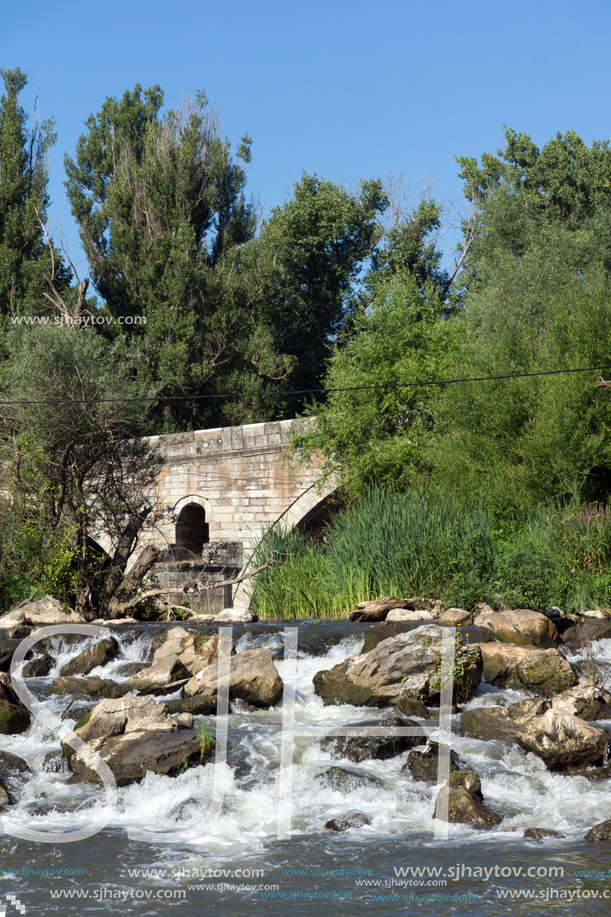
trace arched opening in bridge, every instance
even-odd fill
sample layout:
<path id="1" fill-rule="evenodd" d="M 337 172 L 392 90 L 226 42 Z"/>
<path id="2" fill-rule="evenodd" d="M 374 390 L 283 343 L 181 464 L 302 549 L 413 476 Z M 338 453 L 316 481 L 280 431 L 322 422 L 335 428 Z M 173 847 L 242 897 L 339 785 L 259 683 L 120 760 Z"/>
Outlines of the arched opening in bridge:
<path id="1" fill-rule="evenodd" d="M 197 503 L 189 503 L 180 511 L 176 525 L 176 547 L 185 552 L 201 557 L 203 545 L 209 541 L 209 527 L 204 508 Z"/>
<path id="2" fill-rule="evenodd" d="M 336 490 L 325 497 L 318 503 L 307 513 L 300 520 L 296 525 L 296 529 L 313 538 L 319 540 L 325 540 L 325 531 L 328 524 L 341 507 L 341 503 Z"/>

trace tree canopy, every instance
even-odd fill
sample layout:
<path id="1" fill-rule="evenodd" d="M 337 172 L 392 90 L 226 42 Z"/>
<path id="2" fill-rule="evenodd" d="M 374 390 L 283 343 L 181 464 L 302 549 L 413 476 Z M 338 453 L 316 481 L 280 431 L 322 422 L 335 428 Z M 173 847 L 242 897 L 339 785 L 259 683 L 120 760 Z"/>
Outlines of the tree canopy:
<path id="1" fill-rule="evenodd" d="M 0 75 L 4 84 L 4 93 L 0 98 L 0 315 L 4 318 L 3 333 L 6 329 L 6 318 L 12 315 L 39 314 L 45 310 L 44 292 L 46 288 L 45 276 L 50 267 L 50 258 L 43 232 L 43 225 L 48 204 L 48 152 L 55 139 L 52 121 L 40 121 L 36 110 L 32 127 L 28 129 L 26 113 L 20 102 L 20 96 L 27 84 L 27 76 L 19 69 L 0 71 Z"/>

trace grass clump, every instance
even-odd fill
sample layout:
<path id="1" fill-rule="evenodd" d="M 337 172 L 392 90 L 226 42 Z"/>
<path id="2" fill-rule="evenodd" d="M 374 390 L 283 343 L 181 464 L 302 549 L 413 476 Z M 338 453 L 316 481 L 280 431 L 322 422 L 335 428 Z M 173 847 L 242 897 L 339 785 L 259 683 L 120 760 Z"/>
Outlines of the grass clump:
<path id="1" fill-rule="evenodd" d="M 310 618 L 343 616 L 359 602 L 384 594 L 405 595 L 439 595 L 444 592 L 465 603 L 477 598 L 493 575 L 496 551 L 492 527 L 486 514 L 477 506 L 467 509 L 441 494 L 418 489 L 405 493 L 374 487 L 356 504 L 339 513 L 326 528 L 321 541 L 295 530 L 285 532 L 272 527 L 256 546 L 253 563 L 256 567 L 276 551 L 278 561 L 255 579 L 251 602 L 259 617 L 287 617 Z"/>
<path id="2" fill-rule="evenodd" d="M 541 611 L 555 604 L 568 611 L 611 607 L 611 509 L 602 504 L 553 503 L 534 506 L 527 515 L 499 526 L 492 514 L 477 503 L 465 504 L 458 496 L 434 489 L 413 489 L 407 493 L 373 486 L 360 500 L 337 513 L 318 540 L 298 530 L 284 531 L 271 527 L 256 547 L 252 565 L 262 565 L 274 551 L 278 562 L 255 578 L 251 601 L 260 618 L 315 618 L 344 616 L 360 602 L 383 595 L 432 597 L 454 606 L 470 608 L 482 600 L 498 608 L 528 608 Z"/>

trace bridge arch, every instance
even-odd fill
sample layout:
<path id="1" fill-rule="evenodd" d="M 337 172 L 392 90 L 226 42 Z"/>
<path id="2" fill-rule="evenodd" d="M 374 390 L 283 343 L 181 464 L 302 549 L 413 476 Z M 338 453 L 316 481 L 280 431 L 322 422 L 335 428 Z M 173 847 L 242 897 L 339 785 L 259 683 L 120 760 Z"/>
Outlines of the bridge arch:
<path id="1" fill-rule="evenodd" d="M 300 495 L 288 508 L 279 521 L 282 526 L 287 529 L 295 528 L 319 535 L 325 523 L 336 509 L 338 504 L 338 491 L 335 484 L 329 483 L 322 486 L 318 485 L 310 487 Z"/>
<path id="2" fill-rule="evenodd" d="M 204 544 L 208 543 L 210 539 L 209 532 L 209 510 L 206 500 L 198 495 L 191 495 L 180 499 L 174 508 L 175 528 L 175 545 L 176 549 L 189 555 L 201 556 Z"/>

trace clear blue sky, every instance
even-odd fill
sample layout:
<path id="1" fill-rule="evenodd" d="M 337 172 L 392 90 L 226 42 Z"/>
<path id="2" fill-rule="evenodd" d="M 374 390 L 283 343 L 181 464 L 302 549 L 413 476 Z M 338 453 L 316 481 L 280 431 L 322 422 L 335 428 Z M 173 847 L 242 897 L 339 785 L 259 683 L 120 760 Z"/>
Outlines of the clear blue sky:
<path id="1" fill-rule="evenodd" d="M 414 188 L 430 174 L 436 196 L 459 199 L 461 190 L 454 156 L 494 152 L 502 142 L 502 124 L 527 132 L 541 145 L 557 131 L 576 129 L 587 142 L 611 136 L 609 118 L 611 6 L 607 0 L 514 0 L 508 3 L 497 0 L 380 0 L 376 3 L 358 0 L 234 0 L 226 5 L 208 0 L 106 0 L 101 4 L 83 0 L 31 0 L 3 5 L 0 62 L 2 69 L 17 66 L 28 72 L 30 81 L 24 102 L 29 108 L 38 89 L 42 117 L 54 116 L 59 138 L 51 159 L 51 226 L 58 219 L 75 250 L 78 236 L 64 196 L 63 154 L 73 152 L 87 116 L 109 95 L 119 95 L 136 84 L 162 84 L 167 105 L 175 105 L 183 94 L 202 89 L 218 104 L 224 133 L 234 141 L 247 131 L 254 141 L 248 185 L 268 209 L 283 202 L 303 169 L 351 184 L 360 178 L 403 173 Z"/>

